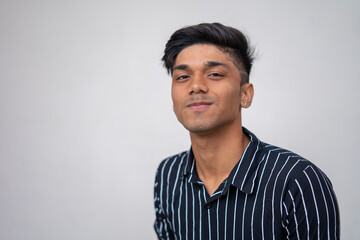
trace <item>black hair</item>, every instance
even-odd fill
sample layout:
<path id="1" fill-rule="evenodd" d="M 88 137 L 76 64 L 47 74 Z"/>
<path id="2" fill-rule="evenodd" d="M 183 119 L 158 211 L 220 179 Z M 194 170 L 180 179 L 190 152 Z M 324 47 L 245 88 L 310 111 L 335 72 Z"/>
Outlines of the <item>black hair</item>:
<path id="1" fill-rule="evenodd" d="M 248 38 L 240 31 L 234 28 L 217 23 L 201 23 L 201 24 L 185 27 L 180 29 L 173 33 L 166 45 L 162 59 L 165 68 L 167 69 L 168 73 L 172 73 L 172 69 L 176 58 L 183 49 L 194 44 L 211 44 L 217 46 L 222 51 L 230 54 L 234 58 L 235 64 L 238 68 L 243 67 L 247 74 L 247 79 L 247 83 L 254 58 L 254 49 L 250 46 Z"/>

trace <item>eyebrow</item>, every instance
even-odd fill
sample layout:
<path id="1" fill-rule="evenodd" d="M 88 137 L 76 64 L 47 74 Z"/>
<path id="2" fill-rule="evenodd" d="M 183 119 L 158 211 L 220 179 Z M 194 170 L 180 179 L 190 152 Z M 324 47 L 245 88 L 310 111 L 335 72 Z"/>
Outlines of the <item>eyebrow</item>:
<path id="1" fill-rule="evenodd" d="M 206 67 L 210 67 L 223 66 L 229 69 L 230 69 L 229 65 L 226 64 L 222 62 L 212 61 L 207 61 L 209 62 L 205 62 L 204 64 Z"/>
<path id="2" fill-rule="evenodd" d="M 209 62 L 205 62 L 204 65 L 206 67 L 210 67 L 223 66 L 229 69 L 230 69 L 229 65 L 226 64 L 222 62 L 212 61 L 207 61 Z M 179 65 L 178 65 L 174 67 L 173 66 L 172 72 L 176 70 L 184 70 L 190 67 L 186 64 L 181 64 Z"/>
<path id="3" fill-rule="evenodd" d="M 179 70 L 184 70 L 188 68 L 188 65 L 184 64 L 179 64 L 181 65 L 178 65 L 174 67 L 173 67 L 172 71 Z"/>

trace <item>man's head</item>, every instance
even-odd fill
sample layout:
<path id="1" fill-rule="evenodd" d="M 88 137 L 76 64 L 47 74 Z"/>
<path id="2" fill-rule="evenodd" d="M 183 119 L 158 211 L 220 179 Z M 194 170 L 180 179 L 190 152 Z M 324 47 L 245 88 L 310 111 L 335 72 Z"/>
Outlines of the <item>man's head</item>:
<path id="1" fill-rule="evenodd" d="M 227 27 L 217 23 L 212 24 L 202 24 L 181 29 L 175 32 L 167 43 L 163 59 L 166 67 L 172 76 L 172 89 L 173 109 L 179 121 L 192 133 L 213 133 L 220 129 L 241 130 L 241 108 L 246 108 L 250 106 L 253 95 L 253 87 L 251 83 L 248 83 L 248 76 L 250 72 L 253 59 L 251 55 L 252 52 L 248 45 L 246 37 L 239 31 L 233 28 Z"/>
<path id="2" fill-rule="evenodd" d="M 179 53 L 187 47 L 197 44 L 205 44 L 214 45 L 224 52 L 229 54 L 233 59 L 233 61 L 239 70 L 246 72 L 246 76 L 243 76 L 242 83 L 249 82 L 249 77 L 254 57 L 253 55 L 254 51 L 251 47 L 246 36 L 238 30 L 234 28 L 225 26 L 219 23 L 204 23 L 187 27 L 177 30 L 171 37 L 167 43 L 164 51 L 164 55 L 162 58 L 165 66 L 169 73 L 173 72 L 174 63 Z"/>

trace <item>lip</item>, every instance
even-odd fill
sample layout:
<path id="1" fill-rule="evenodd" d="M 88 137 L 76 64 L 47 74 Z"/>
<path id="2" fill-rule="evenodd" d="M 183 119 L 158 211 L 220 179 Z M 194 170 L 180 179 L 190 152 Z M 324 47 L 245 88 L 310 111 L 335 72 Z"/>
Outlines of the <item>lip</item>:
<path id="1" fill-rule="evenodd" d="M 213 104 L 210 102 L 199 101 L 197 102 L 193 102 L 187 105 L 187 107 L 193 110 L 200 111 L 198 110 L 203 110 L 207 108 L 211 105 Z"/>

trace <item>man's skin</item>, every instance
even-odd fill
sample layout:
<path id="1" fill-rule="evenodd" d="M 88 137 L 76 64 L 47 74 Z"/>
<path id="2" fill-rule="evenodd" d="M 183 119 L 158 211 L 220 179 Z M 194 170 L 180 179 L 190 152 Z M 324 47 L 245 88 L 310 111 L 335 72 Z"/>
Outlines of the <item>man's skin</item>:
<path id="1" fill-rule="evenodd" d="M 241 109 L 250 107 L 254 94 L 253 85 L 246 82 L 247 75 L 240 63 L 237 63 L 229 53 L 224 52 L 214 45 L 206 44 L 195 44 L 184 49 L 180 52 L 175 60 L 172 77 L 172 91 L 173 109 L 178 119 L 190 133 L 192 148 L 196 161 L 196 169 L 210 196 L 215 192 L 218 187 L 228 176 L 231 171 L 242 155 L 249 142 L 248 137 L 242 132 Z"/>

